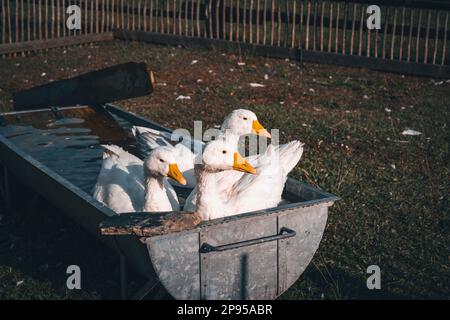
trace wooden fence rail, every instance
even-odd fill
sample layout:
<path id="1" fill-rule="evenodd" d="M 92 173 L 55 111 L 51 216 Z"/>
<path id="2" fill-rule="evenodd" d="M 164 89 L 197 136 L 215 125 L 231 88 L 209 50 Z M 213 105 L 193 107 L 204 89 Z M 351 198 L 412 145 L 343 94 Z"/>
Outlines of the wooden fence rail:
<path id="1" fill-rule="evenodd" d="M 258 52 L 263 47 L 272 52 L 277 49 L 296 49 L 302 57 L 323 57 L 327 61 L 339 60 L 353 61 L 360 66 L 365 57 L 384 65 L 404 63 L 410 66 L 412 74 L 415 69 L 425 70 L 429 65 L 428 74 L 439 66 L 448 73 L 450 61 L 448 46 L 450 41 L 449 22 L 450 4 L 446 1 L 396 0 L 378 0 L 374 1 L 356 0 L 160 0 L 0 0 L 0 55 L 31 51 L 51 47 L 89 42 L 112 39 L 114 31 L 120 38 L 141 40 L 164 39 L 171 43 L 176 39 L 181 43 L 206 43 L 197 39 L 218 40 L 252 47 L 259 46 Z M 381 29 L 368 30 L 366 23 L 369 15 L 366 8 L 373 3 L 379 5 L 381 12 Z M 71 14 L 66 11 L 71 4 L 80 7 L 80 29 L 70 30 L 66 24 Z M 142 32 L 156 35 L 143 37 Z M 330 59 L 330 55 L 338 55 Z"/>

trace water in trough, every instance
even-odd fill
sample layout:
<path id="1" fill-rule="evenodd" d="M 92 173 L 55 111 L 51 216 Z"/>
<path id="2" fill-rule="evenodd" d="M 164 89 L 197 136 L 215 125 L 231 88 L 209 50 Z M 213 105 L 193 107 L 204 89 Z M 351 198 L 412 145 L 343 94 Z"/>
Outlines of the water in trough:
<path id="1" fill-rule="evenodd" d="M 78 187 L 90 194 L 95 183 L 102 164 L 102 144 L 112 143 L 117 144 L 134 153 L 136 148 L 130 133 L 130 124 L 120 118 L 114 118 L 108 114 L 99 114 L 89 108 L 62 110 L 60 115 L 47 111 L 33 112 L 34 116 L 22 114 L 9 114 L 2 117 L 3 124 L 0 128 L 0 133 L 23 151 Z"/>

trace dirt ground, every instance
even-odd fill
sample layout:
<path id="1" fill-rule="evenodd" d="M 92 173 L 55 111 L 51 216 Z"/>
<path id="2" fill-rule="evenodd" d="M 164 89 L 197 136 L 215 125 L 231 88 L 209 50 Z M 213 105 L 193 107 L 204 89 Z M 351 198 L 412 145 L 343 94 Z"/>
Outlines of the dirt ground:
<path id="1" fill-rule="evenodd" d="M 360 69 L 300 63 L 292 61 L 261 58 L 194 48 L 179 48 L 117 41 L 88 46 L 52 50 L 25 57 L 0 59 L 0 110 L 6 111 L 11 109 L 11 92 L 127 61 L 146 62 L 154 72 L 157 82 L 153 95 L 115 103 L 169 127 L 193 129 L 193 120 L 202 120 L 204 128 L 218 126 L 226 114 L 237 108 L 246 108 L 254 111 L 267 128 L 279 128 L 281 142 L 299 139 L 306 144 L 303 158 L 291 175 L 343 198 L 332 207 L 323 240 L 313 260 L 298 282 L 280 298 L 285 299 L 424 298 L 450 298 L 450 246 L 448 125 L 450 116 L 450 80 L 437 80 L 382 73 Z M 15 210 L 8 210 L 0 202 L 0 298 L 113 298 L 118 296 L 117 259 L 113 253 L 39 198 Z M 67 291 L 65 268 L 70 264 L 80 264 L 86 278 L 80 291 Z M 368 290 L 366 286 L 367 268 L 377 264 L 381 270 L 381 290 Z M 408 129 L 419 131 L 421 135 L 411 136 L 401 134 Z M 135 274 L 129 288 L 133 290 L 141 279 Z M 265 87 L 252 87 L 250 83 L 259 83 Z M 31 193 L 25 193 L 24 198 L 31 198 Z M 176 99 L 182 95 L 190 99 Z"/>

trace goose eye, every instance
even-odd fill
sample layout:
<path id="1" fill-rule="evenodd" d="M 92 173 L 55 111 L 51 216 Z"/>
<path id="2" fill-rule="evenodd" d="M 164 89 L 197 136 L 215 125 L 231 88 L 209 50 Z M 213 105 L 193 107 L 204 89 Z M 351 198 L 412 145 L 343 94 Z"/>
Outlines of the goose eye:
<path id="1" fill-rule="evenodd" d="M 225 150 L 223 150 L 222 153 L 225 154 L 228 152 Z"/>
<path id="2" fill-rule="evenodd" d="M 246 117 L 244 117 L 243 120 L 248 120 L 248 118 Z"/>
<path id="3" fill-rule="evenodd" d="M 158 159 L 161 161 L 159 162 L 164 162 L 164 160 L 162 159 Z"/>

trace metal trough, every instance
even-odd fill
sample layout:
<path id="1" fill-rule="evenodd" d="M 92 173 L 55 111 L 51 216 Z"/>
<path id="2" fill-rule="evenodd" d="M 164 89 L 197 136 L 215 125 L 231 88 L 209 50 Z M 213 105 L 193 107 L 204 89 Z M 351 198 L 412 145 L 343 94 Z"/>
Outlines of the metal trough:
<path id="1" fill-rule="evenodd" d="M 286 200 L 278 207 L 205 222 L 187 230 L 160 235 L 149 236 L 143 228 L 125 228 L 127 223 L 117 225 L 117 216 L 109 209 L 92 198 L 90 191 L 94 184 L 101 165 L 101 143 L 115 143 L 136 154 L 134 142 L 129 131 L 132 124 L 170 131 L 164 127 L 111 105 L 104 105 L 104 113 L 99 108 L 79 107 L 55 108 L 0 114 L 0 163 L 18 178 L 59 208 L 75 221 L 119 253 L 138 272 L 147 278 L 148 282 L 135 297 L 139 299 L 160 282 L 168 294 L 177 299 L 274 299 L 288 289 L 299 277 L 310 262 L 320 243 L 327 220 L 328 209 L 338 197 L 289 178 L 282 197 Z M 119 232 L 108 236 L 107 228 L 114 223 Z M 177 189 L 180 196 L 185 196 L 188 190 Z M 139 213 L 126 218 L 146 216 Z"/>

